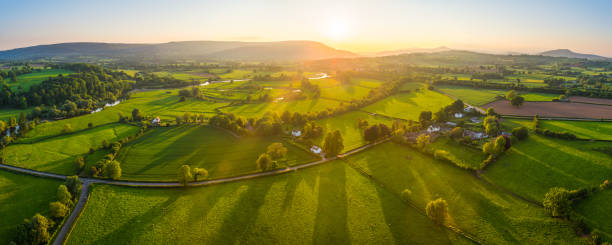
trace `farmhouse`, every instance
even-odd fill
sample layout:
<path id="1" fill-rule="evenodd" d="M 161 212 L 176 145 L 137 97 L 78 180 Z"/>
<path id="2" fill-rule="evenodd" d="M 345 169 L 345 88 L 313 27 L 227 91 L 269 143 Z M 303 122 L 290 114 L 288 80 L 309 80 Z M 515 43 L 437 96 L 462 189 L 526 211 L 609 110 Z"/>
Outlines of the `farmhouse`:
<path id="1" fill-rule="evenodd" d="M 431 125 L 427 128 L 427 132 L 430 133 L 439 132 L 440 130 L 440 126 L 437 126 Z"/>
<path id="2" fill-rule="evenodd" d="M 152 119 L 151 123 L 153 123 L 151 124 L 155 126 L 159 125 L 160 121 L 161 121 L 159 117 L 154 117 L 156 118 Z"/>
<path id="3" fill-rule="evenodd" d="M 456 118 L 462 118 L 463 116 L 463 114 L 461 113 L 455 113 L 454 116 Z"/>
<path id="4" fill-rule="evenodd" d="M 319 146 L 313 145 L 310 149 L 310 151 L 316 154 L 320 154 L 322 151 L 322 150 Z"/>
<path id="5" fill-rule="evenodd" d="M 301 136 L 302 132 L 299 130 L 293 130 L 291 133 L 292 136 L 297 137 Z"/>
<path id="6" fill-rule="evenodd" d="M 488 136 L 487 134 L 483 132 L 479 132 L 470 130 L 464 130 L 464 136 L 469 136 L 472 140 L 476 140 L 481 139 L 488 138 Z"/>
<path id="7" fill-rule="evenodd" d="M 474 111 L 474 108 L 472 106 L 468 106 L 464 108 L 464 112 L 469 113 Z"/>

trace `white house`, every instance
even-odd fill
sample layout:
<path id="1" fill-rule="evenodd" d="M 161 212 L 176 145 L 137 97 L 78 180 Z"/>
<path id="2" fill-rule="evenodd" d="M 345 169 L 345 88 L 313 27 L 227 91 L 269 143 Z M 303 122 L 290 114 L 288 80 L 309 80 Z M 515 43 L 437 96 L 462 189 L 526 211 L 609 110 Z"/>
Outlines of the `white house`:
<path id="1" fill-rule="evenodd" d="M 316 154 L 320 154 L 322 151 L 322 149 L 318 146 L 314 145 L 310 148 L 311 152 L 312 152 Z"/>
<path id="2" fill-rule="evenodd" d="M 463 116 L 463 114 L 461 113 L 455 113 L 454 116 L 456 118 L 462 118 Z"/>
<path id="3" fill-rule="evenodd" d="M 464 112 L 473 112 L 474 110 L 475 109 L 471 106 L 468 106 L 464 108 Z"/>
<path id="4" fill-rule="evenodd" d="M 427 128 L 427 132 L 430 133 L 436 132 L 440 131 L 440 127 L 438 126 L 431 125 Z"/>
<path id="5" fill-rule="evenodd" d="M 292 136 L 297 137 L 301 136 L 302 132 L 299 130 L 293 130 L 291 133 Z"/>
<path id="6" fill-rule="evenodd" d="M 152 119 L 151 123 L 154 125 L 158 125 L 160 122 L 161 121 L 159 117 L 154 117 L 156 118 Z"/>

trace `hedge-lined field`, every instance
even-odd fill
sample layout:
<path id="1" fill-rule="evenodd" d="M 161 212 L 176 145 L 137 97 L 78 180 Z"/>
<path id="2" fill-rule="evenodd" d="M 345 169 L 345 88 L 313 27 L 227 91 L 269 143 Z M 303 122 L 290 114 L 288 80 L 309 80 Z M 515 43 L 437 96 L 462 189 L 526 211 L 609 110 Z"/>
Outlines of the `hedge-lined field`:
<path id="1" fill-rule="evenodd" d="M 323 143 L 324 138 L 328 131 L 329 132 L 339 130 L 343 138 L 344 149 L 343 152 L 349 151 L 367 144 L 363 137 L 363 129 L 359 128 L 358 123 L 359 119 L 367 120 L 370 125 L 381 123 L 385 124 L 391 129 L 392 120 L 381 117 L 372 116 L 367 113 L 358 111 L 354 111 L 334 117 L 318 120 L 314 123 L 323 127 L 323 133 L 321 137 L 315 140 L 320 147 Z"/>
<path id="2" fill-rule="evenodd" d="M 539 128 L 546 129 L 557 132 L 567 132 L 571 133 L 575 135 L 579 138 L 587 139 L 612 140 L 612 122 L 579 121 L 568 121 L 546 120 L 539 120 Z M 523 125 L 530 128 L 534 125 L 532 120 L 515 120 L 509 120 L 515 123 Z"/>
<path id="3" fill-rule="evenodd" d="M 372 113 L 375 113 L 398 118 L 414 120 L 418 121 L 419 116 L 421 111 L 430 111 L 435 112 L 439 110 L 439 109 L 452 103 L 454 101 L 447 96 L 433 91 L 423 90 L 421 92 L 403 93 L 391 96 L 366 107 L 362 110 Z"/>
<path id="4" fill-rule="evenodd" d="M 599 147 L 611 146 L 609 142 L 590 142 L 555 139 L 534 134 L 530 134 L 529 138 L 514 145 L 494 162 L 489 165 L 483 176 L 490 181 L 501 185 L 521 195 L 531 199 L 541 201 L 548 190 L 553 187 L 564 187 L 568 189 L 575 189 L 599 185 L 603 180 L 608 179 L 612 176 L 612 156 L 593 150 Z"/>
<path id="5" fill-rule="evenodd" d="M 88 153 L 91 148 L 97 148 L 101 147 L 103 141 L 114 142 L 135 134 L 139 131 L 139 127 L 130 125 L 116 123 L 97 127 L 82 131 L 50 138 L 30 144 L 11 144 L 3 150 L 5 163 L 16 166 L 25 168 L 62 174 L 71 175 L 76 174 L 75 165 L 74 163 L 77 156 Z"/>
<path id="6" fill-rule="evenodd" d="M 189 165 L 193 168 L 202 167 L 208 170 L 210 178 L 219 178 L 240 175 L 259 171 L 255 163 L 259 155 L 266 152 L 267 147 L 274 142 L 283 142 L 277 139 L 250 137 L 236 138 L 224 130 L 212 128 L 207 126 L 187 126 L 160 128 L 153 129 L 130 143 L 124 145 L 116 158 L 121 163 L 122 171 L 121 179 L 136 180 L 165 181 L 176 181 L 179 168 L 183 165 Z M 280 162 L 285 165 L 293 165 L 317 160 L 315 158 L 303 150 L 285 143 L 283 145 L 288 149 L 286 162 Z"/>
<path id="7" fill-rule="evenodd" d="M 2 214 L 0 221 L 0 244 L 6 244 L 15 239 L 16 231 L 18 226 L 23 223 L 24 219 L 29 219 L 37 213 L 44 215 L 49 215 L 49 203 L 57 200 L 56 195 L 57 187 L 63 182 L 58 180 L 11 173 L 4 170 L 0 170 L 0 188 L 2 191 L 0 194 L 0 214 Z"/>
<path id="8" fill-rule="evenodd" d="M 355 166 L 374 178 L 395 194 L 399 195 L 405 190 L 409 190 L 408 199 L 418 207 L 424 209 L 428 202 L 440 197 L 448 202 L 450 223 L 465 231 L 473 234 L 488 244 L 540 244 L 552 241 L 562 241 L 572 244 L 582 243 L 569 224 L 557 219 L 550 218 L 547 212 L 542 208 L 513 197 L 477 179 L 472 172 L 461 169 L 449 163 L 441 162 L 405 146 L 389 142 L 351 156 L 346 159 L 348 164 Z"/>
<path id="9" fill-rule="evenodd" d="M 145 189 L 104 186 L 96 186 L 91 192 L 89 203 L 68 239 L 67 244 L 285 244 L 448 244 L 468 244 L 466 240 L 444 229 L 436 228 L 430 220 L 404 204 L 399 198 L 372 182 L 341 162 L 333 162 L 323 165 L 282 175 L 199 188 L 175 189 Z"/>
<path id="10" fill-rule="evenodd" d="M 267 112 L 275 112 L 281 115 L 284 111 L 305 113 L 310 112 L 317 112 L 331 108 L 336 108 L 342 102 L 321 98 L 316 99 L 310 99 L 290 101 L 285 102 L 283 101 L 266 103 L 248 104 L 221 108 L 221 111 L 225 112 L 229 112 L 246 117 L 261 117 Z"/>
<path id="11" fill-rule="evenodd" d="M 40 71 L 36 71 L 28 74 L 24 74 L 17 77 L 17 82 L 13 83 L 7 79 L 7 82 L 12 91 L 16 91 L 28 91 L 31 86 L 38 84 L 50 77 L 54 77 L 60 75 L 68 75 L 74 73 L 74 72 L 68 70 L 60 69 L 47 69 Z M 21 90 L 19 88 L 21 85 Z"/>

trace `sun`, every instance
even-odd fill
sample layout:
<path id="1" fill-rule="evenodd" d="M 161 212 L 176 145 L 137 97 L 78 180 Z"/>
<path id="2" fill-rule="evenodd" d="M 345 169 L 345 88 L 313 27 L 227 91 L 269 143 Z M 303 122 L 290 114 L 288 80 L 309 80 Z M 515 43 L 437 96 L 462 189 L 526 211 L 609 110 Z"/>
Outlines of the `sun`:
<path id="1" fill-rule="evenodd" d="M 350 30 L 349 27 L 345 21 L 339 20 L 333 20 L 329 22 L 327 27 L 326 34 L 329 38 L 335 41 L 339 41 L 345 39 L 348 35 Z"/>

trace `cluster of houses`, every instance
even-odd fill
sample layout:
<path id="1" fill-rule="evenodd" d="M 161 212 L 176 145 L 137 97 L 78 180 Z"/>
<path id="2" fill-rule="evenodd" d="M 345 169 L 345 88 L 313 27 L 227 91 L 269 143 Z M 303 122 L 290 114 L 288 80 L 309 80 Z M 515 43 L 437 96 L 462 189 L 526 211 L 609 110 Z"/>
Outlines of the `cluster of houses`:
<path id="1" fill-rule="evenodd" d="M 316 154 L 320 154 L 322 153 L 322 149 L 318 146 L 314 145 L 312 145 L 310 149 L 310 151 Z M 300 137 L 302 134 L 301 130 L 295 129 L 290 132 L 291 136 L 296 137 Z"/>

